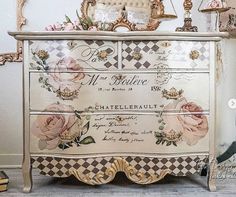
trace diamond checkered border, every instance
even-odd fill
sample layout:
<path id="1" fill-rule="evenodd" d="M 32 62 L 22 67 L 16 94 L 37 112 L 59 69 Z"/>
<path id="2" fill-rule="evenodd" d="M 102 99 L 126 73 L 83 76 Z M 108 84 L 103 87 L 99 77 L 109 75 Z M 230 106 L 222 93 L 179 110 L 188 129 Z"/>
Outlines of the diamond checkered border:
<path id="1" fill-rule="evenodd" d="M 134 68 L 139 69 L 141 68 L 146 69 L 153 65 L 151 64 L 151 60 L 146 57 L 148 57 L 154 56 L 152 55 L 148 55 L 151 51 L 156 52 L 158 51 L 161 46 L 160 45 L 160 41 L 156 40 L 154 41 L 127 41 L 123 43 L 122 48 L 122 67 L 124 68 L 128 66 L 131 67 L 136 67 Z M 199 65 L 204 68 L 209 66 L 210 53 L 209 52 L 209 42 L 192 42 L 186 43 L 186 41 L 171 41 L 173 53 L 174 51 L 176 54 L 180 53 L 184 56 L 189 57 L 189 54 L 191 50 L 198 50 L 200 53 L 198 60 L 194 61 Z M 145 54 L 145 57 L 137 60 L 134 59 L 132 53 L 134 52 L 141 52 L 141 54 Z M 187 62 L 190 60 L 188 59 L 185 58 L 181 59 L 183 62 Z"/>
<path id="2" fill-rule="evenodd" d="M 69 170 L 78 170 L 85 175 L 95 176 L 99 172 L 105 172 L 107 168 L 111 167 L 117 157 L 105 157 L 89 158 L 81 159 L 54 157 L 46 157 L 41 156 L 37 157 L 31 157 L 31 161 L 33 166 L 39 169 L 41 174 L 49 176 L 58 177 L 66 177 L 70 176 Z M 194 174 L 200 171 L 203 166 L 208 163 L 209 159 L 207 155 L 203 156 L 189 156 L 181 157 L 159 158 L 130 156 L 124 157 L 119 157 L 126 160 L 132 166 L 140 172 L 141 172 L 148 176 L 155 174 L 160 174 L 160 172 L 167 169 L 171 169 L 171 175 L 178 176 L 185 176 L 189 175 Z"/>

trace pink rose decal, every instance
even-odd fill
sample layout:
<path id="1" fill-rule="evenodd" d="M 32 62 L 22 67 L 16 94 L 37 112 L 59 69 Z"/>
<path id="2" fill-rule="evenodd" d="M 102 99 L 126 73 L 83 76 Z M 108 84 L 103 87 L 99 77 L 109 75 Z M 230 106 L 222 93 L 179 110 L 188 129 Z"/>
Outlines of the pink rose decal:
<path id="1" fill-rule="evenodd" d="M 95 140 L 90 136 L 81 139 L 81 137 L 87 133 L 89 129 L 89 121 L 83 126 L 83 120 L 80 115 L 75 112 L 74 114 L 58 114 L 42 115 L 38 115 L 37 119 L 33 124 L 31 130 L 33 135 L 40 139 L 39 140 L 38 146 L 40 150 L 46 149 L 50 150 L 54 149 L 58 147 L 63 150 L 72 147 L 74 143 L 77 147 L 83 144 L 87 145 L 88 144 L 95 143 Z M 70 112 L 75 110 L 71 106 L 55 103 L 48 106 L 44 111 L 55 112 L 63 111 Z"/>
<path id="2" fill-rule="evenodd" d="M 65 26 L 64 30 L 67 31 L 71 31 L 75 30 L 75 27 L 73 23 L 66 23 Z"/>
<path id="3" fill-rule="evenodd" d="M 70 100 L 74 98 L 78 95 L 78 92 L 81 87 L 81 81 L 85 76 L 84 71 L 83 73 L 83 68 L 78 64 L 76 62 L 73 58 L 69 57 L 65 57 L 56 64 L 54 68 L 54 72 L 49 74 L 48 83 L 52 86 L 53 92 L 56 92 L 59 97 L 66 100 Z M 62 71 L 64 72 L 59 72 Z"/>
<path id="4" fill-rule="evenodd" d="M 67 133 L 71 133 L 70 132 L 74 126 L 78 128 L 79 123 L 78 120 L 75 115 L 65 115 L 62 114 L 58 115 L 39 115 L 34 123 L 32 127 L 32 131 L 33 135 L 34 135 L 40 139 L 39 143 L 39 147 L 41 150 L 46 149 L 50 149 L 48 150 L 54 149 L 58 146 L 61 140 L 60 136 L 62 136 Z M 46 108 L 45 111 L 70 111 L 74 109 L 72 107 L 60 104 L 52 104 Z"/>
<path id="5" fill-rule="evenodd" d="M 156 137 L 163 139 L 158 141 L 158 144 L 162 142 L 164 140 L 166 140 L 168 146 L 172 143 L 177 146 L 177 143 L 179 143 L 183 140 L 184 141 L 189 145 L 191 146 L 197 144 L 199 140 L 205 137 L 208 132 L 208 121 L 206 116 L 202 113 L 203 111 L 201 107 L 192 102 L 187 102 L 185 98 L 181 97 L 183 98 L 181 98 L 170 103 L 166 106 L 165 106 L 163 110 L 173 110 L 173 109 L 180 113 L 185 113 L 184 115 L 180 114 L 172 115 L 162 115 L 162 119 L 163 123 L 162 133 L 158 132 Z M 196 113 L 198 114 L 192 114 L 194 113 L 192 112 Z"/>
<path id="6" fill-rule="evenodd" d="M 59 23 L 55 23 L 57 24 L 50 25 L 45 28 L 46 31 L 61 31 L 62 28 L 63 30 L 63 25 Z"/>
<path id="7" fill-rule="evenodd" d="M 207 7 L 208 9 L 211 8 L 221 8 L 225 6 L 222 2 L 221 0 L 212 0 L 208 3 Z"/>

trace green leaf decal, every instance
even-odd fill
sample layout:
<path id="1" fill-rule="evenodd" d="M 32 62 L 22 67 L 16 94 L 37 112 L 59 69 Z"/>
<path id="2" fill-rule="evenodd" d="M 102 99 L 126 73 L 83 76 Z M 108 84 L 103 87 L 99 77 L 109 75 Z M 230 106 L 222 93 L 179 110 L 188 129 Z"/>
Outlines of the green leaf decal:
<path id="1" fill-rule="evenodd" d="M 84 135 L 88 132 L 90 125 L 90 123 L 88 122 L 83 126 L 82 131 L 82 135 Z"/>
<path id="2" fill-rule="evenodd" d="M 159 129 L 159 130 L 163 130 L 164 128 L 164 126 L 160 126 Z"/>
<path id="3" fill-rule="evenodd" d="M 78 18 L 79 20 L 80 18 L 78 11 L 79 10 L 76 10 L 76 14 Z"/>
<path id="4" fill-rule="evenodd" d="M 67 24 L 68 23 L 72 23 L 70 18 L 66 15 L 65 16 Z"/>
<path id="5" fill-rule="evenodd" d="M 85 138 L 78 143 L 86 145 L 93 143 L 96 143 L 93 137 L 91 136 L 89 136 Z"/>
<path id="6" fill-rule="evenodd" d="M 93 23 L 90 17 L 88 17 L 87 16 L 86 21 L 88 25 L 88 26 L 92 26 L 93 24 Z"/>
<path id="7" fill-rule="evenodd" d="M 38 81 L 40 82 L 38 83 L 42 83 L 43 81 L 43 77 L 40 77 Z"/>
<path id="8" fill-rule="evenodd" d="M 72 143 L 70 142 L 66 143 L 62 143 L 58 145 L 59 148 L 63 150 L 67 149 L 71 147 L 72 147 Z"/>
<path id="9" fill-rule="evenodd" d="M 80 117 L 81 112 L 77 110 L 75 110 L 75 114 L 77 118 L 81 120 L 81 115 Z"/>

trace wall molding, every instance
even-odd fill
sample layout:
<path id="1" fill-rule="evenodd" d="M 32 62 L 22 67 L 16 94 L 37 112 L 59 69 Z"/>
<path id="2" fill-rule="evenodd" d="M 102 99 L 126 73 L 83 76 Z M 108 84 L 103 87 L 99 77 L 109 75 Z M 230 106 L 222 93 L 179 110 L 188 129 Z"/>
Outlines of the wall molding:
<path id="1" fill-rule="evenodd" d="M 22 48 L 22 43 L 21 41 L 17 41 L 17 51 L 15 52 L 8 52 L 0 54 L 0 66 L 5 64 L 7 62 L 21 62 L 23 61 Z M 17 31 L 21 31 L 22 30 L 22 26 L 26 24 L 26 19 L 23 15 L 23 8 L 27 0 L 16 0 L 17 2 L 17 11 L 16 9 L 17 14 L 16 19 Z"/>
<path id="2" fill-rule="evenodd" d="M 21 168 L 22 164 L 22 162 L 23 154 L 0 154 L 0 168 Z"/>

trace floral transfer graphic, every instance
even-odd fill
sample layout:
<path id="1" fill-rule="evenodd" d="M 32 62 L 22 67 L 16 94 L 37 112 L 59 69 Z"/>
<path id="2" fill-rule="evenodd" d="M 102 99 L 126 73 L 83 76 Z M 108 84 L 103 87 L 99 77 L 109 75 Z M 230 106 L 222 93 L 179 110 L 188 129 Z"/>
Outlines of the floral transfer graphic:
<path id="1" fill-rule="evenodd" d="M 168 146 L 172 145 L 176 146 L 180 143 L 184 141 L 190 146 L 197 144 L 199 140 L 205 137 L 208 132 L 208 122 L 207 118 L 203 113 L 202 108 L 196 104 L 192 102 L 188 102 L 184 97 L 182 97 L 176 100 L 172 100 L 168 105 L 163 106 L 163 111 L 171 110 L 175 110 L 179 113 L 168 115 L 163 115 L 163 112 L 161 112 L 157 115 L 159 118 L 158 125 L 159 123 L 159 130 L 154 134 L 157 139 L 156 144 L 160 144 Z"/>
<path id="2" fill-rule="evenodd" d="M 90 17 L 86 17 L 84 18 L 80 17 L 78 11 L 76 10 L 77 19 L 73 22 L 66 14 L 65 17 L 65 21 L 61 23 L 58 23 L 50 25 L 45 28 L 46 31 L 83 31 L 88 30 L 86 31 L 91 31 L 106 30 L 104 29 L 104 25 L 102 26 L 100 25 L 99 27 L 97 23 L 94 23 Z"/>
<path id="3" fill-rule="evenodd" d="M 48 149 L 49 150 L 56 149 L 57 147 L 63 150 L 75 146 L 85 145 L 95 143 L 95 139 L 91 136 L 83 137 L 88 133 L 90 125 L 90 116 L 84 116 L 79 113 L 76 110 L 74 114 L 60 114 L 38 115 L 36 120 L 33 124 L 31 130 L 33 135 L 39 138 L 38 146 L 40 150 Z M 59 103 L 55 103 L 48 106 L 44 111 L 74 111 L 73 107 L 68 105 L 64 105 Z"/>
<path id="4" fill-rule="evenodd" d="M 56 93 L 58 97 L 64 100 L 71 100 L 77 97 L 80 89 L 82 85 L 81 81 L 85 76 L 83 69 L 80 65 L 75 62 L 77 61 L 70 57 L 65 57 L 56 63 L 54 67 L 53 72 L 49 72 L 45 74 L 41 74 L 39 81 L 42 85 L 42 87 L 47 89 L 48 91 Z"/>

